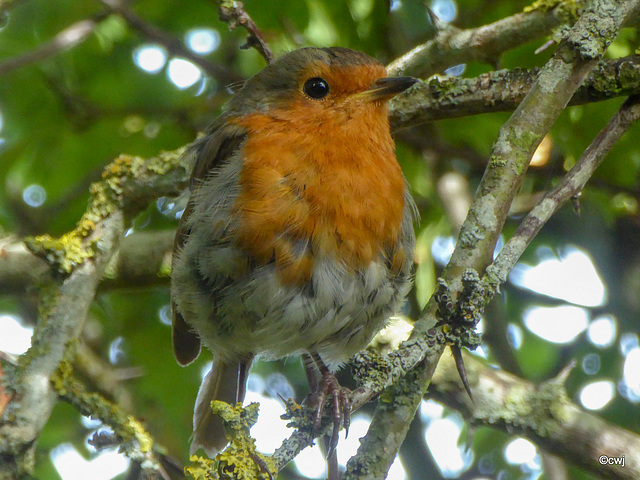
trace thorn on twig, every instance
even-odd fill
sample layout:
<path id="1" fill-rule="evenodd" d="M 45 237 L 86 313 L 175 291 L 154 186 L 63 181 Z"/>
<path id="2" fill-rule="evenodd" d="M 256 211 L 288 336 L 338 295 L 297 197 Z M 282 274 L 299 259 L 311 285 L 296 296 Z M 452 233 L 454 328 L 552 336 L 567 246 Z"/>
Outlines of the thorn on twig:
<path id="1" fill-rule="evenodd" d="M 581 205 L 580 201 L 582 194 L 583 193 L 579 192 L 577 194 L 571 197 L 571 203 L 574 211 L 577 217 L 581 217 Z"/>
<path id="2" fill-rule="evenodd" d="M 536 55 L 541 53 L 553 45 L 557 43 L 556 40 L 552 39 L 551 39 L 544 44 L 536 49 L 534 52 Z"/>
<path id="3" fill-rule="evenodd" d="M 440 19 L 430 7 L 429 5 L 425 3 L 424 6 L 427 12 L 429 19 L 436 32 L 443 30 L 447 27 L 447 23 Z"/>
<path id="4" fill-rule="evenodd" d="M 267 42 L 265 37 L 253 20 L 245 10 L 242 2 L 238 1 L 231 1 L 227 0 L 221 2 L 218 11 L 220 20 L 228 24 L 230 30 L 233 30 L 239 26 L 245 28 L 249 33 L 246 44 L 241 46 L 242 49 L 255 48 L 265 59 L 270 64 L 275 58 Z"/>
<path id="5" fill-rule="evenodd" d="M 464 387 L 469 397 L 472 402 L 474 401 L 468 381 L 467 377 L 466 370 L 462 356 L 461 349 L 455 345 L 451 345 L 450 347 L 455 361 L 457 370 Z"/>
<path id="6" fill-rule="evenodd" d="M 577 363 L 575 359 L 573 359 L 556 375 L 557 376 L 553 379 L 560 384 L 565 384 L 569 375 L 574 368 L 575 368 Z"/>

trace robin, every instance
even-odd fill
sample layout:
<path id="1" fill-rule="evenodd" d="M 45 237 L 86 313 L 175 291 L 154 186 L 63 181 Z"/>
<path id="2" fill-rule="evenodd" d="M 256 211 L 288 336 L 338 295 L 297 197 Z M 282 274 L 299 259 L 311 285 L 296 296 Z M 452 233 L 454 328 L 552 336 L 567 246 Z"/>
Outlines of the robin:
<path id="1" fill-rule="evenodd" d="M 317 408 L 316 427 L 320 424 L 325 398 L 333 397 L 334 425 L 330 448 L 335 448 L 341 423 L 349 427 L 349 392 L 341 387 L 331 372 L 364 347 L 401 306 L 410 287 L 415 239 L 413 227 L 415 207 L 396 158 L 389 126 L 387 101 L 418 81 L 410 77 L 387 77 L 384 67 L 372 57 L 348 48 L 303 48 L 283 55 L 247 81 L 227 104 L 223 112 L 188 152 L 194 163 L 188 204 L 181 218 L 175 240 L 172 281 L 173 343 L 176 360 L 185 366 L 198 357 L 202 342 L 214 353 L 213 365 L 197 394 L 191 452 L 201 447 L 212 457 L 227 444 L 220 419 L 211 412 L 210 401 L 243 402 L 249 368 L 255 358 L 276 359 L 293 354 L 307 354 L 306 366 Z"/>

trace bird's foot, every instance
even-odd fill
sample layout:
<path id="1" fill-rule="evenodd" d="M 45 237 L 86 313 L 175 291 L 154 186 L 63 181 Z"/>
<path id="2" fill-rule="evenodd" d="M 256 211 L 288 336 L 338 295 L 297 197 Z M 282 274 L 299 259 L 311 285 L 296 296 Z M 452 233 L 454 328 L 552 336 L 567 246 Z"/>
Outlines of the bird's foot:
<path id="1" fill-rule="evenodd" d="M 334 452 L 338 442 L 338 434 L 342 425 L 345 429 L 345 436 L 347 436 L 350 424 L 351 404 L 351 392 L 348 388 L 341 386 L 337 379 L 330 371 L 326 370 L 322 374 L 317 390 L 308 396 L 304 403 L 305 403 L 315 408 L 314 423 L 313 423 L 315 432 L 322 427 L 322 418 L 327 399 L 330 395 L 333 408 L 333 429 L 328 445 L 327 457 L 329 458 Z"/>

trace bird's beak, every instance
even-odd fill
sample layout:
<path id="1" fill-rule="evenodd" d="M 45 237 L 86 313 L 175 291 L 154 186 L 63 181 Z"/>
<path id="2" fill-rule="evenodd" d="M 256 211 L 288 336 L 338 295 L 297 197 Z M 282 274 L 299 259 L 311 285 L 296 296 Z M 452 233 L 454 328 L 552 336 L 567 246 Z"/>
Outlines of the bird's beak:
<path id="1" fill-rule="evenodd" d="M 355 95 L 371 101 L 376 101 L 387 100 L 406 90 L 419 81 L 412 77 L 404 76 L 406 77 L 390 77 L 382 78 L 373 83 L 370 88 Z"/>

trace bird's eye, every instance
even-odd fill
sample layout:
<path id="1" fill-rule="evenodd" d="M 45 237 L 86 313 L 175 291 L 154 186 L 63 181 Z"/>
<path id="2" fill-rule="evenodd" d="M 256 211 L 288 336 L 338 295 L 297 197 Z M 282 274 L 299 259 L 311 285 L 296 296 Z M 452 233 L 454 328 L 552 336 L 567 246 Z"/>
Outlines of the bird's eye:
<path id="1" fill-rule="evenodd" d="M 314 77 L 309 79 L 304 83 L 303 90 L 305 94 L 314 99 L 323 99 L 328 95 L 330 90 L 328 82 L 324 79 L 320 77 Z"/>

